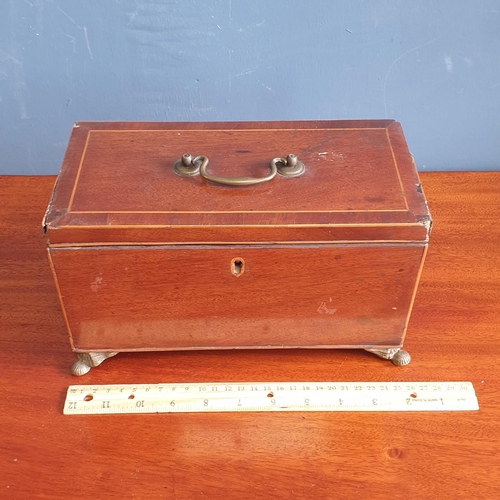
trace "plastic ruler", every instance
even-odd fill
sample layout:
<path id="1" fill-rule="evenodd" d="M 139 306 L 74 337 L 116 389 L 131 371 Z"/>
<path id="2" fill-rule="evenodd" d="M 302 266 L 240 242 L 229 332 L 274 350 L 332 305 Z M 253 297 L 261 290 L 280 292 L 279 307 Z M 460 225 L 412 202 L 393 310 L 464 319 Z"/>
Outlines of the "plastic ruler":
<path id="1" fill-rule="evenodd" d="M 134 384 L 102 385 L 75 385 L 68 388 L 64 409 L 65 415 L 104 414 L 210 412 L 322 411 L 463 411 L 480 409 L 472 382 L 246 382 L 236 383 L 204 382 L 198 383 Z"/>

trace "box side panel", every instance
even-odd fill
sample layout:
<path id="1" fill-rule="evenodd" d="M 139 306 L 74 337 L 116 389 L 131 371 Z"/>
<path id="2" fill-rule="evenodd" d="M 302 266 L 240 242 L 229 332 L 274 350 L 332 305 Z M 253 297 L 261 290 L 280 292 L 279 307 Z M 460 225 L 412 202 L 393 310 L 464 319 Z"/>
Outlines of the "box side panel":
<path id="1" fill-rule="evenodd" d="M 405 324 L 403 338 L 403 342 L 408 330 L 408 326 L 410 321 L 413 308 L 419 284 L 428 250 L 428 245 L 425 245 L 424 250 L 422 254 L 418 272 L 414 285 L 412 296 L 409 309 L 408 308 Z"/>
<path id="2" fill-rule="evenodd" d="M 51 251 L 48 247 L 47 252 L 47 256 L 58 296 L 59 301 L 62 309 L 62 313 L 64 318 L 71 347 L 74 351 L 74 345 L 70 326 L 66 312 L 64 303 L 62 297 L 60 288 L 51 253 Z"/>
<path id="3" fill-rule="evenodd" d="M 46 230 L 58 225 L 59 220 L 68 214 L 68 208 L 78 179 L 79 167 L 85 154 L 88 142 L 89 132 L 88 127 L 82 127 L 75 123 L 72 129 L 69 141 L 58 177 L 44 218 L 43 225 Z"/>
<path id="4" fill-rule="evenodd" d="M 76 350 L 85 351 L 165 350 L 207 348 L 296 347 L 396 347 L 401 345 L 425 245 L 322 245 L 250 247 L 242 246 L 210 247 L 153 247 L 50 249 L 63 303 Z"/>
<path id="5" fill-rule="evenodd" d="M 431 219 L 423 190 L 420 181 L 415 163 L 410 153 L 401 125 L 395 121 L 386 130 L 390 146 L 394 156 L 394 161 L 397 166 L 405 198 L 407 201 L 409 210 L 413 215 L 415 221 L 424 223 L 429 231 Z"/>

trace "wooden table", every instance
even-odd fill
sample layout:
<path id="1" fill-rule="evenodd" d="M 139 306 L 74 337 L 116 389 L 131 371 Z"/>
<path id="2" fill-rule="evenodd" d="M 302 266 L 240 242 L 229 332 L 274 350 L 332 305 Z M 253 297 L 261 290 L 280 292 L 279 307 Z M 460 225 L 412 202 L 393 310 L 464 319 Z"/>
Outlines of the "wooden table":
<path id="1" fill-rule="evenodd" d="M 409 366 L 398 368 L 363 351 L 283 351 L 147 353 L 121 354 L 79 380 L 68 373 L 73 359 L 41 238 L 41 221 L 55 177 L 0 177 L 0 383 L 0 498 L 13 499 L 38 498 L 78 499 L 99 498 L 350 498 L 500 498 L 500 218 L 500 172 L 494 173 L 426 173 L 421 175 L 435 223 L 431 243 L 405 346 L 414 358 Z M 442 413 L 356 413 L 178 414 L 86 416 L 62 416 L 66 388 L 73 384 L 141 383 L 266 380 L 409 381 L 472 380 L 481 406 L 478 412 Z"/>

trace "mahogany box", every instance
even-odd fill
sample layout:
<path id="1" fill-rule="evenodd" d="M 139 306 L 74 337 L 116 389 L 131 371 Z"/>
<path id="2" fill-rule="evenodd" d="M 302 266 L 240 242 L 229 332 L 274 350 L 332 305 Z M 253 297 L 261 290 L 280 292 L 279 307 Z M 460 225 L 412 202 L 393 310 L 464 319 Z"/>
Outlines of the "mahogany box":
<path id="1" fill-rule="evenodd" d="M 402 366 L 411 359 L 402 348 L 428 244 L 431 220 L 418 175 L 399 123 L 390 120 L 330 121 L 202 123 L 76 122 L 43 224 L 50 263 L 72 346 L 78 358 L 71 372 L 80 376 L 117 352 L 201 349 L 295 348 L 362 348 Z"/>

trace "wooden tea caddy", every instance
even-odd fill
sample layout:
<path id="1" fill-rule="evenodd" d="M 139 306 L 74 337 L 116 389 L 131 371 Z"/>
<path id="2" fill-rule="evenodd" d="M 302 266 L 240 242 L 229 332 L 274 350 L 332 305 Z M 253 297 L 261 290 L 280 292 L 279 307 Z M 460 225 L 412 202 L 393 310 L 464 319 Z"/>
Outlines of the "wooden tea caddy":
<path id="1" fill-rule="evenodd" d="M 48 255 L 73 350 L 79 360 L 72 366 L 73 375 L 82 375 L 118 352 L 209 349 L 292 348 L 362 348 L 402 366 L 411 360 L 402 348 L 428 244 L 431 219 L 417 173 L 400 125 L 392 120 L 359 121 L 325 121 L 204 123 L 76 122 L 43 224 Z"/>

